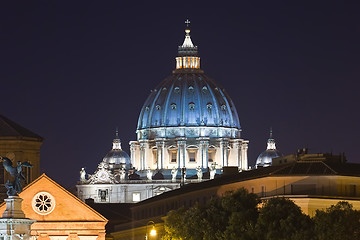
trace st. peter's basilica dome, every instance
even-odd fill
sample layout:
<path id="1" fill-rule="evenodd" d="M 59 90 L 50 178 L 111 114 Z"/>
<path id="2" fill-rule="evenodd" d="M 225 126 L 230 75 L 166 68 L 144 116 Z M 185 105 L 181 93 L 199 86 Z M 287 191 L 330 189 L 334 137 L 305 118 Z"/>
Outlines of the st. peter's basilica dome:
<path id="1" fill-rule="evenodd" d="M 200 56 L 198 58 L 197 47 L 193 45 L 189 34 L 191 30 L 187 27 L 185 39 L 183 45 L 178 48 L 177 66 L 172 75 L 167 78 L 158 85 L 151 93 L 145 102 L 141 110 L 137 125 L 138 139 L 152 139 L 160 137 L 170 138 L 183 137 L 220 137 L 235 138 L 240 136 L 240 124 L 238 115 L 235 106 L 227 92 L 208 77 L 204 73 L 200 68 Z M 189 127 L 189 131 L 185 131 L 183 127 Z"/>

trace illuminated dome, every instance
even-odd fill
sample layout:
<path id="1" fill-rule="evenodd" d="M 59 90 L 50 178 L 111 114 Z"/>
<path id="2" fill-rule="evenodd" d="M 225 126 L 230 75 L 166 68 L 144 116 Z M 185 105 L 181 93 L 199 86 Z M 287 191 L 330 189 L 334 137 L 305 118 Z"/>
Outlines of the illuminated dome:
<path id="1" fill-rule="evenodd" d="M 138 139 L 172 138 L 181 137 L 218 137 L 235 138 L 240 137 L 241 130 L 238 115 L 235 107 L 230 97 L 225 90 L 215 83 L 215 81 L 205 75 L 200 68 L 200 56 L 198 58 L 197 47 L 193 45 L 189 35 L 190 29 L 186 28 L 186 33 L 183 45 L 178 47 L 178 56 L 176 59 L 176 68 L 173 72 L 173 74 L 160 83 L 151 93 L 145 102 L 141 110 L 137 127 Z"/>
<path id="2" fill-rule="evenodd" d="M 129 156 L 126 152 L 121 149 L 121 142 L 118 136 L 118 131 L 116 131 L 116 136 L 113 141 L 113 146 L 112 148 L 106 155 L 103 159 L 103 163 L 104 162 L 108 164 L 110 169 L 118 169 L 122 168 L 129 169 L 131 165 L 130 157 Z"/>
<path id="3" fill-rule="evenodd" d="M 272 164 L 272 159 L 275 158 L 282 156 L 281 152 L 276 149 L 275 141 L 272 137 L 272 131 L 270 131 L 270 137 L 268 140 L 267 145 L 267 149 L 259 155 L 256 161 L 256 165 L 257 167 L 260 166 L 264 167 L 271 166 Z"/>

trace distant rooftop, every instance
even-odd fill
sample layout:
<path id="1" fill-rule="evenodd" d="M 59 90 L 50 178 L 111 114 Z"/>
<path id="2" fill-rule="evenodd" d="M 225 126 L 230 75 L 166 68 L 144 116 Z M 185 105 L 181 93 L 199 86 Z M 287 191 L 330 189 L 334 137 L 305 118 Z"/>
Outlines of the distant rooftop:
<path id="1" fill-rule="evenodd" d="M 200 183 L 188 184 L 179 189 L 173 190 L 143 201 L 136 204 L 135 206 L 157 201 L 161 199 L 168 198 L 195 191 L 233 183 L 236 182 L 240 182 L 253 179 L 265 177 L 275 176 L 327 176 L 331 175 L 354 176 L 360 177 L 360 164 L 354 163 L 346 163 L 338 161 L 326 160 L 324 161 L 297 161 L 285 164 L 275 166 L 263 167 L 247 171 L 244 171 L 237 174 L 225 176 L 221 176 L 212 180 L 206 181 Z"/>
<path id="2" fill-rule="evenodd" d="M 0 138 L 5 137 L 15 137 L 19 138 L 24 137 L 35 138 L 42 142 L 43 138 L 37 134 L 25 128 L 11 120 L 1 115 L 0 116 Z"/>

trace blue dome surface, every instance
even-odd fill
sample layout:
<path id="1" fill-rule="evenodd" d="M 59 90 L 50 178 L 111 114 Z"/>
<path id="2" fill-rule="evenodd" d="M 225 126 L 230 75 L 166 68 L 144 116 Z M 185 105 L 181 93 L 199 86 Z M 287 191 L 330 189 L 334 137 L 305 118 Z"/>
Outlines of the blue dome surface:
<path id="1" fill-rule="evenodd" d="M 103 159 L 103 161 L 109 164 L 124 165 L 130 165 L 131 163 L 129 155 L 124 151 L 121 149 L 113 149 L 109 151 Z"/>
<path id="2" fill-rule="evenodd" d="M 142 107 L 138 122 L 137 130 L 162 127 L 197 126 L 221 127 L 230 128 L 236 128 L 240 130 L 240 125 L 238 115 L 235 107 L 229 95 L 212 80 L 204 74 L 202 70 L 175 70 L 172 75 L 167 78 L 152 91 Z"/>

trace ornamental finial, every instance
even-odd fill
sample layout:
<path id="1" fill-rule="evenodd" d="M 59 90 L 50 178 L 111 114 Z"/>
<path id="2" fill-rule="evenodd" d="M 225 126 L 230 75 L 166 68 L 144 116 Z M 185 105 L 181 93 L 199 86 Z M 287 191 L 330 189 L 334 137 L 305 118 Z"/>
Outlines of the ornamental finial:
<path id="1" fill-rule="evenodd" d="M 272 127 L 270 127 L 270 139 L 274 138 L 273 137 Z"/>
<path id="2" fill-rule="evenodd" d="M 187 20 L 185 22 L 187 28 L 189 28 L 190 22 L 187 18 Z"/>

